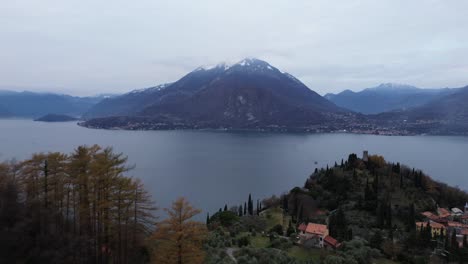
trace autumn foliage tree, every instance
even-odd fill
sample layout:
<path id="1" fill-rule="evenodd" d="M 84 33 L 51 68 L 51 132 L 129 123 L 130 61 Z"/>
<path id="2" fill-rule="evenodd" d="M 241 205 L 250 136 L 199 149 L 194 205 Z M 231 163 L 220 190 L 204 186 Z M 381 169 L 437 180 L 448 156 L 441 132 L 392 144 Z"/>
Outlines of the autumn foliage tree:
<path id="1" fill-rule="evenodd" d="M 201 213 L 201 210 L 196 209 L 184 198 L 178 198 L 172 205 L 171 209 L 165 209 L 168 215 L 167 219 L 156 224 L 156 230 L 152 237 L 156 244 L 153 256 L 153 263 L 165 263 L 169 264 L 174 263 L 180 264 L 197 263 L 202 263 L 205 256 L 202 246 L 207 234 L 207 230 L 205 224 L 193 220 L 193 217 Z"/>
<path id="2" fill-rule="evenodd" d="M 0 248 L 15 247 L 15 251 L 5 252 L 0 258 L 2 264 L 2 257 L 20 263 L 22 259 L 34 263 L 135 263 L 142 262 L 149 257 L 141 253 L 144 246 L 144 238 L 152 232 L 155 220 L 152 214 L 155 209 L 149 195 L 139 180 L 124 176 L 130 168 L 126 166 L 127 159 L 122 154 L 114 153 L 112 148 L 102 148 L 95 145 L 90 147 L 81 146 L 69 155 L 57 152 L 35 154 L 29 159 L 22 162 L 2 164 L 0 172 L 0 187 L 0 195 L 9 197 L 11 201 L 7 208 L 0 208 L 0 220 L 7 213 L 16 220 L 7 230 L 0 227 L 0 233 L 15 239 L 1 240 Z"/>

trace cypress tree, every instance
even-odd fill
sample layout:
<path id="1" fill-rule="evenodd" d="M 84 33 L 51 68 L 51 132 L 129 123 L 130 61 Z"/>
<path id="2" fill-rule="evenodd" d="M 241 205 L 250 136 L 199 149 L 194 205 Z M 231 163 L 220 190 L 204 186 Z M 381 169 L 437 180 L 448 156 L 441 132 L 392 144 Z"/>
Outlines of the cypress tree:
<path id="1" fill-rule="evenodd" d="M 253 215 L 253 202 L 251 196 L 251 194 L 249 194 L 248 203 L 248 211 L 249 215 Z"/>
<path id="2" fill-rule="evenodd" d="M 224 211 L 227 211 L 227 204 L 225 204 L 224 209 Z"/>
<path id="3" fill-rule="evenodd" d="M 287 235 L 288 237 L 295 232 L 294 228 L 293 228 L 291 220 L 290 219 L 287 230 Z"/>
<path id="4" fill-rule="evenodd" d="M 379 202 L 378 206 L 377 207 L 377 225 L 379 228 L 383 228 L 384 226 L 385 217 L 385 213 L 384 206 L 382 202 Z"/>
<path id="5" fill-rule="evenodd" d="M 210 217 L 208 212 L 207 214 L 206 221 L 206 225 L 209 225 L 210 221 Z"/>
<path id="6" fill-rule="evenodd" d="M 392 212 L 391 203 L 389 203 L 387 209 L 387 226 L 390 230 L 392 227 Z"/>
<path id="7" fill-rule="evenodd" d="M 246 215 L 247 215 L 247 204 L 248 203 L 244 202 L 244 210 L 243 214 Z"/>
<path id="8" fill-rule="evenodd" d="M 432 237 L 432 227 L 431 227 L 429 222 L 427 222 L 425 233 L 425 239 L 426 245 L 430 245 L 430 244 Z"/>
<path id="9" fill-rule="evenodd" d="M 403 189 L 404 185 L 403 176 L 404 175 L 400 173 L 400 188 Z"/>
<path id="10" fill-rule="evenodd" d="M 303 219 L 303 205 L 301 204 L 298 214 L 298 221 L 302 221 Z"/>
<path id="11" fill-rule="evenodd" d="M 446 250 L 450 250 L 450 245 L 451 247 L 450 243 L 450 239 L 449 232 L 446 232 L 445 237 L 445 248 Z"/>
<path id="12" fill-rule="evenodd" d="M 347 239 L 348 241 L 353 239 L 353 233 L 352 228 L 349 228 L 348 231 L 347 235 Z"/>
<path id="13" fill-rule="evenodd" d="M 285 213 L 288 213 L 288 200 L 286 196 L 286 194 L 283 198 L 283 209 Z"/>
<path id="14" fill-rule="evenodd" d="M 241 204 L 238 209 L 238 214 L 240 217 L 243 216 L 243 211 L 242 204 Z"/>
<path id="15" fill-rule="evenodd" d="M 44 201 L 45 207 L 47 210 L 48 206 L 48 181 L 47 183 L 48 177 L 48 162 L 49 161 L 45 160 L 44 165 Z"/>
<path id="16" fill-rule="evenodd" d="M 459 247 L 459 245 L 457 239 L 455 230 L 452 231 L 451 242 L 451 247 L 453 251 L 456 251 Z"/>
<path id="17" fill-rule="evenodd" d="M 414 231 L 415 229 L 415 210 L 413 202 L 410 206 L 409 211 L 407 223 L 407 231 Z"/>

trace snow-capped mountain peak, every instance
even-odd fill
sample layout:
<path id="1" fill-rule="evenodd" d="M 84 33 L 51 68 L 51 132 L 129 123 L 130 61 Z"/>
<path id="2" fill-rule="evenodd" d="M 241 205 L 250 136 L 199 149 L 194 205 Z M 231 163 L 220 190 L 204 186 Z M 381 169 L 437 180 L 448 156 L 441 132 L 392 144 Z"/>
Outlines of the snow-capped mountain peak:
<path id="1" fill-rule="evenodd" d="M 164 83 L 166 84 L 161 84 L 156 86 L 147 88 L 139 89 L 134 90 L 128 93 L 129 94 L 134 94 L 147 92 L 154 91 L 159 91 L 165 88 L 166 88 L 172 84 L 173 83 Z"/>
<path id="2" fill-rule="evenodd" d="M 232 65 L 228 63 L 224 62 L 213 65 L 209 65 L 201 66 L 195 69 L 194 72 L 199 71 L 207 71 L 215 69 L 221 69 L 225 70 L 229 69 Z"/>

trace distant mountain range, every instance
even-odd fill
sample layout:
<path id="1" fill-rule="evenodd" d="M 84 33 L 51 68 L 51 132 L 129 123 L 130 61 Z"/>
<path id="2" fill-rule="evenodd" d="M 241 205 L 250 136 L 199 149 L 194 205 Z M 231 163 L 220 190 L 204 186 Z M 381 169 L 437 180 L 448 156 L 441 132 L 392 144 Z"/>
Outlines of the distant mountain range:
<path id="1" fill-rule="evenodd" d="M 338 94 L 328 94 L 324 97 L 341 107 L 349 109 L 353 111 L 365 114 L 374 114 L 398 110 L 403 110 L 420 106 L 442 97 L 455 93 L 458 89 L 451 89 L 447 88 L 439 89 L 423 89 L 408 85 L 390 83 L 386 83 L 372 88 L 368 88 L 358 92 L 346 90 Z"/>
<path id="2" fill-rule="evenodd" d="M 119 129 L 240 129 L 278 131 L 344 132 L 395 135 L 428 134 L 458 134 L 468 135 L 468 86 L 463 88 L 423 89 L 408 85 L 387 83 L 358 92 L 354 92 L 347 90 L 338 94 L 327 94 L 324 98 L 310 89 L 295 77 L 261 60 L 249 58 L 232 65 L 223 64 L 207 67 L 199 67 L 175 82 L 138 90 L 117 96 L 75 97 L 67 95 L 43 93 L 0 91 L 0 117 L 16 117 L 37 118 L 45 115 L 47 120 L 63 120 L 65 115 L 75 118 L 81 116 L 84 121 L 80 125 L 92 128 Z"/>
<path id="3" fill-rule="evenodd" d="M 294 129 L 298 128 L 316 130 L 324 124 L 330 126 L 343 124 L 359 117 L 350 111 L 337 106 L 310 89 L 292 75 L 281 71 L 264 61 L 256 59 L 245 59 L 233 65 L 220 64 L 212 67 L 199 67 L 174 83 L 131 92 L 121 96 L 104 100 L 93 107 L 84 116 L 89 120 L 82 125 L 90 127 L 105 128 L 146 129 L 175 128 L 215 128 L 238 129 Z"/>
<path id="4" fill-rule="evenodd" d="M 79 117 L 86 112 L 93 106 L 105 98 L 106 95 L 90 97 L 79 97 L 50 93 L 38 93 L 26 91 L 22 92 L 6 91 L 0 91 L 0 117 L 12 117 L 35 118 L 49 114 L 61 114 Z"/>
<path id="5" fill-rule="evenodd" d="M 454 90 L 454 92 L 436 99 L 421 106 L 405 110 L 382 113 L 374 116 L 368 116 L 372 123 L 377 123 L 382 126 L 392 127 L 398 127 L 407 131 L 418 134 L 422 133 L 433 134 L 445 134 L 468 135 L 468 86 Z"/>

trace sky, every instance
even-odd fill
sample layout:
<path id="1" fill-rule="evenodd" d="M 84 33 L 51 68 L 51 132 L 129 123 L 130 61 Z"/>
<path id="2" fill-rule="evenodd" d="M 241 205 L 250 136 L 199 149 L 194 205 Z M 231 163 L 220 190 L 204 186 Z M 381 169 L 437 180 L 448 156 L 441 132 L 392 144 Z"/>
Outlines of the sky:
<path id="1" fill-rule="evenodd" d="M 409 84 L 425 88 L 458 87 L 468 85 L 468 1 L 424 0 L 384 0 L 376 1 L 248 0 L 227 1 L 223 0 L 145 0 L 131 1 L 109 0 L 29 0 L 2 1 L 0 9 L 0 89 L 60 92 L 81 96 L 108 93 L 122 93 L 137 89 L 175 81 L 199 66 L 238 61 L 246 57 L 253 57 L 268 61 L 272 65 L 297 77 L 311 89 L 321 94 L 334 93 L 349 89 L 357 91 L 389 82 Z"/>

